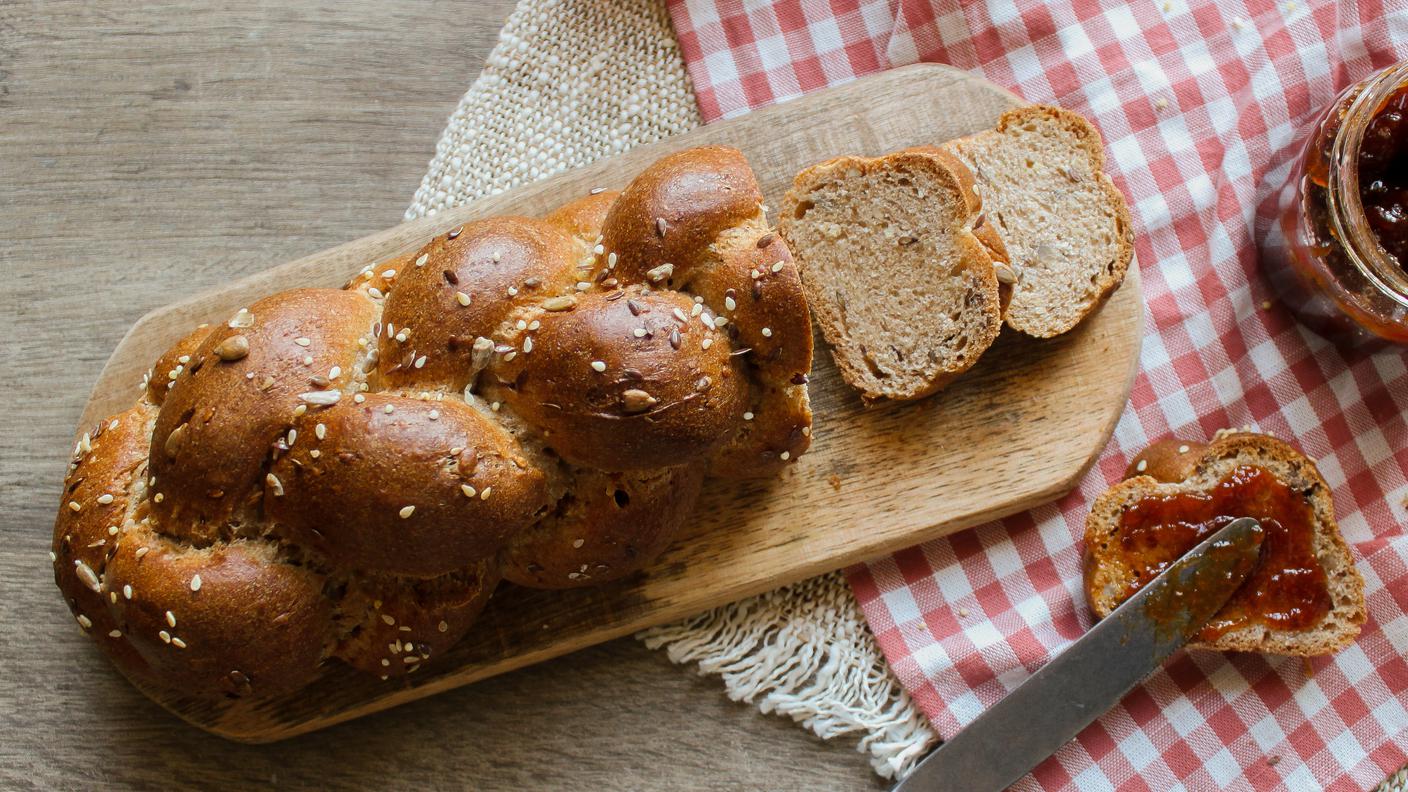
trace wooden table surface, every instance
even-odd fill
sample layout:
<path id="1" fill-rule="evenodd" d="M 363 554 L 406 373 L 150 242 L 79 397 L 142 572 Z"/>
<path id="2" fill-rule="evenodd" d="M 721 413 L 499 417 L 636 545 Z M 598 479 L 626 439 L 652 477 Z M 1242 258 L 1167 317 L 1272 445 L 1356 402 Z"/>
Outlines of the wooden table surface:
<path id="1" fill-rule="evenodd" d="M 447 116 L 481 66 L 512 1 L 353 2 L 171 0 L 162 4 L 95 0 L 0 1 L 0 267 L 9 286 L 0 297 L 0 312 L 10 329 L 0 349 L 8 407 L 1 412 L 0 504 L 5 540 L 0 546 L 0 789 L 47 789 L 284 787 L 291 788 L 881 789 L 849 742 L 823 743 L 791 723 L 727 700 L 717 678 L 702 678 L 628 638 L 313 735 L 265 747 L 230 744 L 182 725 L 130 688 L 78 631 L 53 584 L 47 555 L 52 519 L 75 422 L 99 368 L 129 324 L 158 305 L 399 222 Z"/>

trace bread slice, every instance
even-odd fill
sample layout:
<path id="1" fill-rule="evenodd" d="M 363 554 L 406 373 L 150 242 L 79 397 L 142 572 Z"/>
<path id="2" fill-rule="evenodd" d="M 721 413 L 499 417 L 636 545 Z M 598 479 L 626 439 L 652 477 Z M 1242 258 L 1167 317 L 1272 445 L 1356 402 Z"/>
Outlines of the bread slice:
<path id="1" fill-rule="evenodd" d="M 1154 445 L 1131 464 L 1132 476 L 1109 489 L 1094 502 L 1086 524 L 1084 585 L 1090 606 L 1098 618 L 1108 615 L 1127 595 L 1133 574 L 1119 548 L 1122 515 L 1131 505 L 1148 496 L 1210 491 L 1238 466 L 1249 465 L 1261 468 L 1305 498 L 1313 516 L 1312 552 L 1325 573 L 1330 602 L 1329 611 L 1316 623 L 1303 630 L 1278 629 L 1256 622 L 1227 631 L 1210 642 L 1189 643 L 1195 647 L 1229 651 L 1247 651 L 1300 656 L 1329 655 L 1354 641 L 1366 616 L 1362 579 L 1335 521 L 1329 488 L 1312 461 L 1287 444 L 1265 435 L 1243 432 L 1223 432 L 1209 445 L 1165 441 Z M 1264 543 L 1263 560 L 1271 548 Z"/>
<path id="2" fill-rule="evenodd" d="M 989 247 L 974 231 L 981 205 L 966 167 L 944 152 L 927 146 L 874 158 L 845 156 L 814 165 L 798 174 L 784 201 L 778 226 L 799 265 L 806 294 L 844 379 L 860 391 L 865 402 L 917 399 L 935 392 L 972 365 L 997 337 L 1001 324 L 1001 294 L 994 266 L 1002 252 Z"/>
<path id="3" fill-rule="evenodd" d="M 1066 333 L 1092 312 L 1120 285 L 1133 255 L 1131 223 L 1125 199 L 1103 171 L 1104 157 L 1099 131 L 1079 114 L 1052 106 L 1028 106 L 1003 113 L 995 129 L 947 142 L 942 147 L 960 159 L 975 175 L 987 218 L 1002 239 L 1017 276 L 1004 320 L 1011 328 L 1039 338 Z"/>

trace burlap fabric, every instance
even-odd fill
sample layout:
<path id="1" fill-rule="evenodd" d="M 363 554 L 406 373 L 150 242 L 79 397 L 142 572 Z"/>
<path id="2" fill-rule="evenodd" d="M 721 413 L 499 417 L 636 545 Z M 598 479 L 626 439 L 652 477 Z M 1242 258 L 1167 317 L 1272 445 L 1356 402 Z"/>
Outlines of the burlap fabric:
<path id="1" fill-rule="evenodd" d="M 506 23 L 484 69 L 461 100 L 437 144 L 436 153 L 405 217 L 411 220 L 700 126 L 700 117 L 669 18 L 662 4 L 652 0 L 522 0 Z M 890 672 L 841 574 L 831 573 L 642 633 L 639 638 L 652 648 L 663 648 L 675 663 L 697 663 L 701 673 L 719 674 L 730 697 L 797 720 L 822 738 L 853 734 L 880 776 L 903 776 L 938 738 Z M 1408 792 L 1408 770 L 1386 780 L 1378 792 Z"/>

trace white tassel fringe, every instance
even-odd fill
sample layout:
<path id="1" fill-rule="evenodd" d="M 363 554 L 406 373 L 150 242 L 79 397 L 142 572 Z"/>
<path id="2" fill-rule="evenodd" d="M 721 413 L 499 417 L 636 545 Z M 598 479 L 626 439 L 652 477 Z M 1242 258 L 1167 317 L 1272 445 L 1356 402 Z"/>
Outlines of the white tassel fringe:
<path id="1" fill-rule="evenodd" d="M 857 750 L 868 754 L 874 770 L 884 778 L 902 778 L 939 738 L 888 668 L 841 573 L 833 572 L 670 624 L 643 631 L 636 636 L 652 649 L 664 647 L 671 661 L 680 664 L 698 662 L 700 674 L 719 674 L 731 699 L 755 704 L 764 712 L 790 716 L 823 739 L 861 732 Z"/>

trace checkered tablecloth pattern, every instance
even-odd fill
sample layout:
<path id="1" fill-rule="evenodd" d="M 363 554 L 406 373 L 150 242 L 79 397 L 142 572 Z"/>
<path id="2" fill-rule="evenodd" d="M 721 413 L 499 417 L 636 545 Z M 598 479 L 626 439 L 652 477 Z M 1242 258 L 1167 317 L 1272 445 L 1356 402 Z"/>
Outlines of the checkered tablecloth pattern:
<path id="1" fill-rule="evenodd" d="M 1006 0 L 962 4 L 948 0 L 793 0 L 779 3 L 673 0 L 669 6 L 705 120 L 728 117 L 893 66 L 932 60 L 971 70 L 1036 102 L 1054 103 L 1087 114 L 1104 133 L 1112 176 L 1131 202 L 1148 312 L 1140 371 L 1112 442 L 1076 490 L 1058 502 L 851 570 L 852 586 L 892 667 L 941 733 L 953 734 L 1090 626 L 1080 593 L 1080 539 L 1088 505 L 1147 442 L 1169 434 L 1206 440 L 1220 427 L 1250 425 L 1292 440 L 1314 457 L 1335 492 L 1335 507 L 1367 583 L 1370 618 L 1358 642 L 1335 657 L 1306 661 L 1265 656 L 1184 652 L 1022 782 L 1023 789 L 1367 789 L 1408 760 L 1408 515 L 1408 354 L 1397 350 L 1370 355 L 1342 351 L 1297 325 L 1258 270 L 1257 243 L 1270 226 L 1274 193 L 1286 176 L 1300 129 L 1345 85 L 1408 55 L 1408 0 L 1314 3 L 1303 0 L 1138 0 L 1134 3 Z"/>

